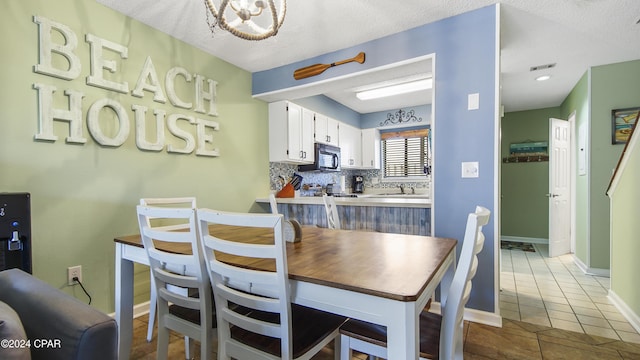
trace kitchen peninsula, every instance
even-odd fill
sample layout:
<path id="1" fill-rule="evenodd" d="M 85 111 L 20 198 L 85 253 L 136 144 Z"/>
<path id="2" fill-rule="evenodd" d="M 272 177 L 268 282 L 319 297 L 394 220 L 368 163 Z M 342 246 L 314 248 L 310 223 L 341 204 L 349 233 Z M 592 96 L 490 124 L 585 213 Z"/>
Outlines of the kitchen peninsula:
<path id="1" fill-rule="evenodd" d="M 431 199 L 425 196 L 409 195 L 386 196 L 372 195 L 360 195 L 356 197 L 336 197 L 335 201 L 338 206 L 339 215 L 343 229 L 422 235 L 431 235 Z M 304 225 L 316 225 L 322 227 L 327 227 L 327 221 L 322 197 L 310 197 L 277 198 L 279 213 L 283 214 L 286 219 L 295 219 Z M 260 198 L 255 201 L 261 205 L 266 212 L 270 211 L 268 198 Z"/>

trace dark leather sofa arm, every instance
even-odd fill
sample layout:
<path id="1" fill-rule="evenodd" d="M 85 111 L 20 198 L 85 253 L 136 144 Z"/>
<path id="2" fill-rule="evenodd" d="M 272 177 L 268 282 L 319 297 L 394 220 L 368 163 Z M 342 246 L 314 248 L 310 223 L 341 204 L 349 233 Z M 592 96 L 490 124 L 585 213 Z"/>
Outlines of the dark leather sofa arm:
<path id="1" fill-rule="evenodd" d="M 117 359 L 117 325 L 114 319 L 75 298 L 68 295 L 21 270 L 11 269 L 0 272 L 0 300 L 12 307 L 19 315 L 27 336 L 32 341 L 31 354 L 33 360 L 84 360 L 103 360 Z M 34 346 L 36 340 L 53 341 L 45 344 L 38 342 L 39 348 Z"/>

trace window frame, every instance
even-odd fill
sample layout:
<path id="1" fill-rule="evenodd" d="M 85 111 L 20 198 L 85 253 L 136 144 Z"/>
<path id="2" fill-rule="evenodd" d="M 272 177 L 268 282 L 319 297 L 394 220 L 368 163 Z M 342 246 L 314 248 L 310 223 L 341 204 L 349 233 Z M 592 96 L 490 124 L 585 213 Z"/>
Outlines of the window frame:
<path id="1" fill-rule="evenodd" d="M 412 175 L 396 177 L 398 176 L 391 177 L 387 176 L 386 163 L 385 141 L 391 139 L 426 138 L 426 145 L 428 147 L 425 161 L 429 162 L 432 167 L 432 146 L 431 131 L 430 127 L 420 127 L 422 128 L 403 129 L 399 130 L 397 129 L 385 131 L 381 131 L 381 136 L 380 145 L 381 149 L 380 153 L 381 159 L 381 182 L 413 182 L 415 183 L 430 182 L 431 174 L 427 175 L 411 176 Z M 405 151 L 407 146 L 405 143 Z"/>

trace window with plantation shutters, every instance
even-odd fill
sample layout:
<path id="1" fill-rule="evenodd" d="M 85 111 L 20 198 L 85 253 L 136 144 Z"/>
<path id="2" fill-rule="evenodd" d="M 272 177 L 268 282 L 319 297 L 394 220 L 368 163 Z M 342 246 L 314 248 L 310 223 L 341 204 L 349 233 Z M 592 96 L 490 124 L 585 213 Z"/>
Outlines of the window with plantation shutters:
<path id="1" fill-rule="evenodd" d="M 421 129 L 419 130 L 410 130 L 399 132 L 389 132 L 381 134 L 381 138 L 384 178 L 391 179 L 400 179 L 426 177 L 430 172 L 431 166 L 430 162 L 429 133 L 429 129 Z"/>

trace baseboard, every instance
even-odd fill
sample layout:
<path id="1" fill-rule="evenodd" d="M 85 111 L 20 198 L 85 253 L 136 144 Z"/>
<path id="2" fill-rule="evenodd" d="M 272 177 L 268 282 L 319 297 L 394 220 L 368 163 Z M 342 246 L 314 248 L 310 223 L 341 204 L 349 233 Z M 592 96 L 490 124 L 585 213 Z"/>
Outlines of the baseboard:
<path id="1" fill-rule="evenodd" d="M 636 331 L 640 333 L 640 316 L 633 311 L 614 291 L 610 290 L 609 289 L 608 296 L 609 299 L 618 310 L 627 320 Z"/>
<path id="2" fill-rule="evenodd" d="M 610 269 L 591 268 L 589 267 L 583 262 L 574 254 L 573 255 L 573 259 L 575 264 L 587 275 L 591 275 L 603 277 L 610 277 Z"/>
<path id="3" fill-rule="evenodd" d="M 592 275 L 597 276 L 610 278 L 610 269 L 589 268 L 588 268 L 587 272 L 585 273 L 588 275 Z"/>
<path id="4" fill-rule="evenodd" d="M 464 315 L 464 320 L 491 326 L 498 327 L 502 327 L 502 317 L 494 313 L 467 308 L 465 308 Z M 441 303 L 433 301 L 429 311 L 434 313 L 441 314 Z"/>
<path id="5" fill-rule="evenodd" d="M 475 309 L 465 309 L 464 319 L 470 321 L 487 325 L 497 327 L 502 327 L 502 317 L 495 313 L 477 310 Z"/>
<path id="6" fill-rule="evenodd" d="M 578 258 L 574 253 L 573 255 L 573 259 L 575 264 L 586 274 L 587 272 L 588 266 L 582 262 L 582 260 Z"/>
<path id="7" fill-rule="evenodd" d="M 502 236 L 500 241 L 508 241 L 515 242 L 528 243 L 543 244 L 547 244 L 549 243 L 548 239 L 540 238 L 521 237 L 511 236 Z"/>
<path id="8" fill-rule="evenodd" d="M 149 307 L 150 301 L 147 301 L 142 303 L 134 305 L 133 310 L 133 317 L 136 318 L 140 316 L 145 315 L 149 313 Z"/>
<path id="9" fill-rule="evenodd" d="M 133 310 L 133 318 L 136 318 L 149 313 L 149 305 L 150 303 L 151 302 L 148 301 L 134 305 Z M 108 314 L 110 317 L 115 318 L 115 312 L 113 313 Z"/>

